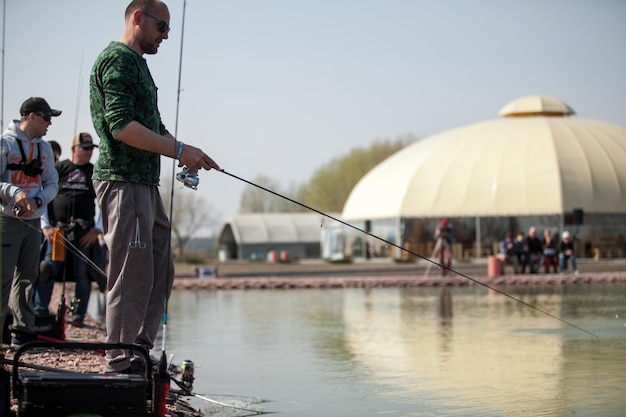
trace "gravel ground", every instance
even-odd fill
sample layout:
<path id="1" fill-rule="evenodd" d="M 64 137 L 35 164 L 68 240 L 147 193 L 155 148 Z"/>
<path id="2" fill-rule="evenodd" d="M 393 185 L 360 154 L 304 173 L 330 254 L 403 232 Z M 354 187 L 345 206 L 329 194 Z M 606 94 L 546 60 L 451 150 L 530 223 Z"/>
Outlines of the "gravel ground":
<path id="1" fill-rule="evenodd" d="M 103 352 L 85 350 L 67 351 L 50 349 L 46 351 L 38 350 L 31 353 L 27 352 L 20 356 L 20 362 L 26 363 L 30 365 L 87 373 L 104 373 L 104 356 Z M 65 330 L 66 342 L 80 342 L 97 343 L 105 341 L 105 331 L 103 326 L 87 314 L 82 327 L 73 326 L 68 323 Z M 55 288 L 50 306 L 51 313 L 56 313 L 61 298 L 62 288 L 58 283 Z M 167 409 L 170 417 L 184 417 L 198 415 L 191 411 L 181 411 L 179 407 L 174 407 L 168 404 Z M 3 344 L 4 359 L 6 359 L 5 368 L 11 371 L 11 365 L 15 350 Z M 67 283 L 65 292 L 66 300 L 71 300 L 74 292 L 74 283 Z M 17 412 L 18 406 L 17 401 L 13 397 L 11 410 Z M 26 369 L 20 365 L 20 369 Z"/>

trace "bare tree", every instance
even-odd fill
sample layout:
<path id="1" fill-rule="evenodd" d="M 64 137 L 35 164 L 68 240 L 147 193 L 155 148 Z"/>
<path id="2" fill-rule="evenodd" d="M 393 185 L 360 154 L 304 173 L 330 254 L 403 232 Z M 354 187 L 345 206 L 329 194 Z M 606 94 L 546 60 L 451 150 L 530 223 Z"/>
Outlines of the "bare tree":
<path id="1" fill-rule="evenodd" d="M 281 197 L 266 191 L 269 190 L 286 197 L 293 198 L 281 190 L 278 183 L 261 174 L 254 178 L 254 182 L 267 190 L 256 187 L 250 185 L 246 187 L 241 196 L 239 211 L 241 213 L 256 213 L 285 212 L 296 211 L 293 204 Z M 294 193 L 291 190 L 289 194 Z"/>
<path id="2" fill-rule="evenodd" d="M 199 190 L 191 190 L 181 185 L 176 184 L 174 191 L 174 202 L 172 212 L 171 220 L 172 233 L 175 239 L 174 245 L 177 253 L 180 259 L 184 259 L 185 253 L 185 249 L 189 241 L 196 236 L 199 232 L 216 224 L 216 216 L 211 206 L 202 197 Z M 169 214 L 170 210 L 171 192 L 171 185 L 162 186 L 161 193 L 166 210 Z"/>

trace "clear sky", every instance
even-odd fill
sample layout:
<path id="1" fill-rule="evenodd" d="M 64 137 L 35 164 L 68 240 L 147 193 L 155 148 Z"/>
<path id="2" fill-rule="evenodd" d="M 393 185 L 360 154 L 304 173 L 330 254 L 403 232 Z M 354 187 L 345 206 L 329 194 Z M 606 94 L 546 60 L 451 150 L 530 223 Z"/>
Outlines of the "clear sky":
<path id="1" fill-rule="evenodd" d="M 187 0 L 183 33 L 183 0 L 169 0 L 171 33 L 156 55 L 146 57 L 159 90 L 159 106 L 165 125 L 183 141 L 202 148 L 229 172 L 251 181 L 261 174 L 279 183 L 282 189 L 308 180 L 318 168 L 358 147 L 367 146 L 377 139 L 394 139 L 407 134 L 423 137 L 477 122 L 498 118 L 498 111 L 510 101 L 528 95 L 549 95 L 564 101 L 578 113 L 575 117 L 600 120 L 626 127 L 626 0 L 538 0 L 516 1 L 486 0 Z M 70 140 L 75 131 L 95 133 L 89 116 L 88 89 L 89 71 L 99 51 L 122 34 L 127 0 L 5 0 L 3 126 L 17 116 L 21 102 L 31 96 L 41 96 L 64 114 L 54 119 L 46 140 L 55 139 L 63 146 L 63 157 L 68 157 Z M 245 184 L 220 172 L 202 172 L 198 192 L 220 220 L 236 213 Z M 172 159 L 163 158 L 163 183 L 171 181 Z M 182 37 L 181 93 L 177 93 Z M 179 97 L 178 126 L 176 111 Z"/>

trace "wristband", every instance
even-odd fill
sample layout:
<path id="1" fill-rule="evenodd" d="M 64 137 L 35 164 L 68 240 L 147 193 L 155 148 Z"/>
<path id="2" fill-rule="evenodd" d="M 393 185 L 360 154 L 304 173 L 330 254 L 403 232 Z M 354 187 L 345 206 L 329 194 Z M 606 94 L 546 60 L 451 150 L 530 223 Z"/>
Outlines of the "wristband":
<path id="1" fill-rule="evenodd" d="M 14 192 L 12 198 L 15 199 L 15 197 L 18 193 L 22 191 L 20 188 L 17 188 Z"/>
<path id="2" fill-rule="evenodd" d="M 182 154 L 183 146 L 184 148 L 184 143 L 179 141 L 178 144 L 178 150 L 175 159 L 179 160 Z"/>

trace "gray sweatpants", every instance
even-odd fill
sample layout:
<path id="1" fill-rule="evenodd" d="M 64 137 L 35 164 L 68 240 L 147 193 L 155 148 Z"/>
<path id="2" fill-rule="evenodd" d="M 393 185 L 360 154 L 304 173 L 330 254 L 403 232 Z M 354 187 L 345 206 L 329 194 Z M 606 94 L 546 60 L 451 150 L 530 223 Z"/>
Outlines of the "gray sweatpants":
<path id="1" fill-rule="evenodd" d="M 13 326 L 19 329 L 34 332 L 35 316 L 33 298 L 34 285 L 39 273 L 40 247 L 42 240 L 39 219 L 25 220 L 2 216 L 2 319 L 0 324 L 4 324 L 10 297 L 13 315 Z"/>
<path id="2" fill-rule="evenodd" d="M 109 251 L 106 316 L 106 343 L 115 343 L 140 344 L 149 350 L 153 348 L 155 339 L 163 319 L 165 303 L 171 292 L 174 274 L 171 246 L 171 228 L 157 187 L 123 182 L 114 182 L 93 180 L 94 185 L 102 213 L 104 238 Z M 116 372 L 124 370 L 129 367 L 132 353 L 125 350 L 107 350 L 106 372 Z"/>

